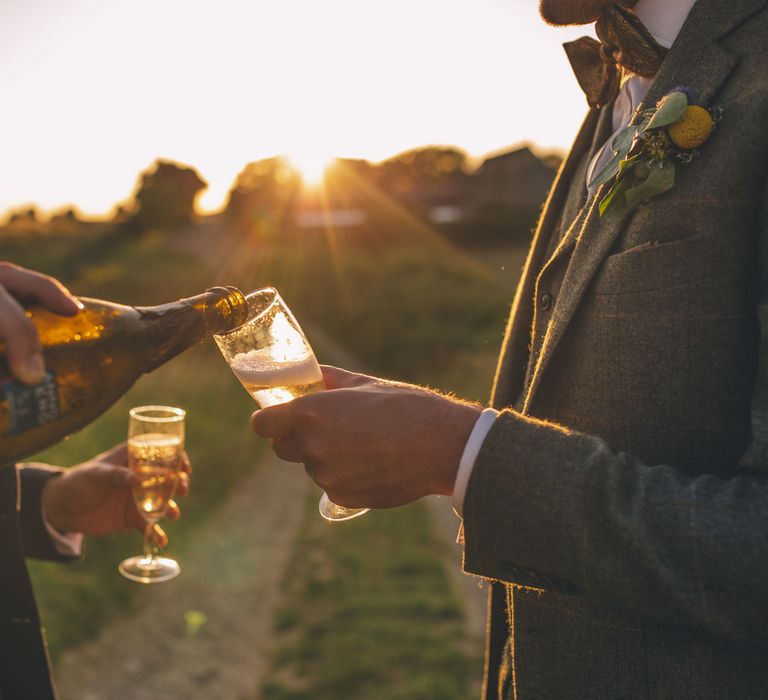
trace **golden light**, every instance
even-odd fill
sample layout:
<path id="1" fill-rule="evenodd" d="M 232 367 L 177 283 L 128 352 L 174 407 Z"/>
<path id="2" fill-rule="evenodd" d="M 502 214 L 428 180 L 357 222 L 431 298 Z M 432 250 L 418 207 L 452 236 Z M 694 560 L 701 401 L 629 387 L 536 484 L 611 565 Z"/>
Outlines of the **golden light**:
<path id="1" fill-rule="evenodd" d="M 203 210 L 216 211 L 225 204 L 231 184 L 247 162 L 290 151 L 307 182 L 319 181 L 332 154 L 379 161 L 412 147 L 434 143 L 458 145 L 477 157 L 525 139 L 546 148 L 568 146 L 583 117 L 585 102 L 577 81 L 570 76 L 561 42 L 584 35 L 584 26 L 554 30 L 539 19 L 536 2 L 389 0 L 386 12 L 371 12 L 367 4 L 341 0 L 278 2 L 263 0 L 225 0 L 220 3 L 190 3 L 183 0 L 112 2 L 74 1 L 0 3 L 3 88 L 25 107 L 3 113 L 4 132 L 19 135 L 4 141 L 0 169 L 0 212 L 32 202 L 49 211 L 75 203 L 85 215 L 109 214 L 115 202 L 130 198 L 138 174 L 159 156 L 195 167 L 210 185 L 199 201 Z M 140 88 L 140 98 L 126 101 L 124 76 L 130 76 Z M 518 95 L 535 96 L 535 106 L 521 107 Z M 162 56 L 135 47 L 163 44 Z M 397 46 L 419 46 L 423 61 Z M 532 51 L 537 56 L 536 70 L 525 70 Z M 68 109 L 51 113 L 50 104 L 68 104 Z M 508 66 L 509 70 L 488 70 L 488 66 Z M 40 19 L 39 8 L 45 6 L 45 22 Z M 30 157 L 29 143 L 40 157 Z M 511 79 L 516 90 L 505 89 Z"/>
<path id="2" fill-rule="evenodd" d="M 288 161 L 299 171 L 305 184 L 311 186 L 319 185 L 322 181 L 327 170 L 334 160 L 334 156 L 318 150 L 303 150 L 287 154 Z"/>

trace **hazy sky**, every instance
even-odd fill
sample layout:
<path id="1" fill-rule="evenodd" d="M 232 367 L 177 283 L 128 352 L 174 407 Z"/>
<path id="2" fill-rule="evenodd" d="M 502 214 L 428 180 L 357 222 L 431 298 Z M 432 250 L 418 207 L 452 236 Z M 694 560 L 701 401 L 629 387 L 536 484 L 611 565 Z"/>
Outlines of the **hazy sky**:
<path id="1" fill-rule="evenodd" d="M 159 156 L 194 165 L 211 184 L 201 203 L 209 209 L 219 206 L 237 173 L 247 161 L 279 153 L 290 153 L 299 164 L 315 164 L 334 155 L 378 160 L 407 148 L 434 143 L 458 145 L 475 157 L 523 141 L 564 149 L 571 141 L 587 107 L 560 45 L 585 30 L 548 28 L 538 17 L 535 0 L 210 0 L 0 0 L 0 85 L 3 95 L 0 117 L 0 210 L 35 201 L 45 210 L 73 202 L 90 214 L 104 213 L 130 195 L 138 172 Z"/>

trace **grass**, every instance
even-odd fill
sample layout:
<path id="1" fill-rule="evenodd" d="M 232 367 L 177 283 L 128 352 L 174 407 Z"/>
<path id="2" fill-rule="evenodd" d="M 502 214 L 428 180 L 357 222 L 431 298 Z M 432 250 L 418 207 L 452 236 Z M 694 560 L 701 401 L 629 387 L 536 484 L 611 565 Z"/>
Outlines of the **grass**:
<path id="1" fill-rule="evenodd" d="M 0 256 L 57 275 L 78 293 L 133 304 L 158 303 L 194 293 L 214 284 L 237 284 L 244 290 L 275 284 L 299 318 L 323 330 L 355 354 L 375 373 L 422 382 L 482 401 L 486 399 L 509 300 L 509 289 L 483 266 L 415 226 L 403 228 L 397 238 L 318 235 L 280 241 L 254 240 L 223 233 L 193 241 L 189 233 L 168 238 L 158 233 L 114 241 L 104 234 L 55 241 L 44 247 L 0 240 Z M 331 528 L 318 517 L 314 494 L 293 550 L 285 582 L 285 596 L 276 617 L 273 663 L 262 689 L 266 698 L 284 700 L 362 697 L 383 700 L 469 697 L 470 676 L 475 675 L 481 651 L 468 652 L 462 645 L 462 609 L 452 594 L 425 508 L 420 504 L 371 514 L 347 526 Z M 41 455 L 48 462 L 72 465 L 124 438 L 128 406 L 146 403 L 172 403 L 188 409 L 188 447 L 194 466 L 192 493 L 183 507 L 184 518 L 169 528 L 171 551 L 183 555 L 184 546 L 194 546 L 194 530 L 204 525 L 254 462 L 261 447 L 245 425 L 253 406 L 209 344 L 190 351 L 139 382 L 116 406 L 83 432 Z M 86 560 L 67 566 L 33 563 L 32 573 L 53 654 L 93 637 L 119 611 L 131 611 L 133 587 L 115 573 L 120 559 L 139 550 L 140 535 L 133 533 L 88 542 Z M 334 360 L 318 342 L 320 361 Z"/>
<path id="2" fill-rule="evenodd" d="M 461 604 L 450 591 L 443 564 L 435 554 L 437 544 L 425 506 L 418 504 L 394 510 L 376 511 L 344 527 L 330 527 L 317 517 L 315 498 L 311 501 L 284 582 L 284 602 L 277 612 L 271 671 L 261 686 L 261 696 L 266 700 L 330 700 L 342 697 L 384 700 L 431 700 L 438 697 L 447 700 L 469 697 L 469 673 L 479 665 L 479 655 L 468 655 L 462 647 L 463 619 Z"/>

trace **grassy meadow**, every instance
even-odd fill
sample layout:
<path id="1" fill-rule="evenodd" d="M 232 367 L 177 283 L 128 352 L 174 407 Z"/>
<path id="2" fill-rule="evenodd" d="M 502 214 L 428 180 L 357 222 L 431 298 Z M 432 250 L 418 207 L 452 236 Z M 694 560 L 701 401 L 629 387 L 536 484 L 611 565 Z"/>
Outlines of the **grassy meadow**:
<path id="1" fill-rule="evenodd" d="M 15 236 L 0 240 L 0 257 L 57 275 L 79 295 L 100 297 L 130 304 L 159 303 L 190 295 L 216 284 L 235 284 L 244 290 L 274 284 L 308 330 L 316 328 L 359 359 L 369 371 L 423 383 L 482 401 L 486 400 L 516 271 L 500 276 L 488 268 L 521 265 L 523 251 L 517 248 L 497 252 L 507 263 L 495 266 L 496 252 L 483 251 L 484 260 L 455 248 L 424 227 L 408 221 L 390 221 L 387 237 L 328 231 L 298 232 L 280 239 L 236 235 L 212 219 L 182 231 L 119 235 L 103 228 L 65 236 Z M 424 504 L 378 513 L 341 528 L 327 528 L 317 515 L 314 493 L 290 557 L 283 600 L 276 612 L 272 669 L 260 692 L 276 700 L 343 697 L 396 698 L 468 698 L 471 668 L 476 674 L 481 649 L 467 651 L 460 641 L 462 610 L 449 585 Z M 242 477 L 255 467 L 264 445 L 248 430 L 247 419 L 254 406 L 208 341 L 141 380 L 116 406 L 79 434 L 38 456 L 43 461 L 70 466 L 124 439 L 128 407 L 144 403 L 170 403 L 188 409 L 188 448 L 193 464 L 192 492 L 183 505 L 183 519 L 167 528 L 175 554 L 181 556 Z M 139 551 L 139 533 L 88 541 L 85 560 L 65 566 L 34 562 L 32 572 L 53 656 L 94 636 L 102 626 L 131 611 L 134 587 L 120 578 L 115 567 L 122 557 Z M 315 344 L 320 361 L 338 362 L 337 356 L 318 334 Z"/>

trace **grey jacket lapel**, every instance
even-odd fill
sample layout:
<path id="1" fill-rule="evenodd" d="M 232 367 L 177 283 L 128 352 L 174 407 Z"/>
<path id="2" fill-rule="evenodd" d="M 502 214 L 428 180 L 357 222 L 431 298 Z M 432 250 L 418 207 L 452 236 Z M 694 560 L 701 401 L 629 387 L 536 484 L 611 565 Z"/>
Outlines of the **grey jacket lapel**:
<path id="1" fill-rule="evenodd" d="M 528 356 L 528 348 L 532 316 L 531 301 L 536 279 L 543 263 L 549 239 L 552 234 L 565 203 L 574 174 L 586 150 L 590 147 L 599 114 L 599 110 L 590 110 L 586 117 L 550 191 L 534 236 L 514 298 L 505 335 L 504 346 L 496 372 L 490 405 L 499 407 L 513 403 L 522 391 Z"/>
<path id="2" fill-rule="evenodd" d="M 720 47 L 716 42 L 767 4 L 768 0 L 699 0 L 692 10 L 641 106 L 643 110 L 653 105 L 665 94 L 678 85 L 689 85 L 697 94 L 697 102 L 707 106 L 736 66 L 738 59 Z M 561 287 L 562 293 L 556 301 L 524 402 L 524 410 L 528 411 L 532 399 L 550 360 L 593 277 L 618 236 L 630 219 L 632 214 L 608 222 L 600 221 L 597 204 L 607 191 L 609 183 L 597 190 L 581 223 L 580 230 L 575 231 L 575 247 Z M 635 114 L 634 122 L 639 122 L 639 116 Z"/>
<path id="3" fill-rule="evenodd" d="M 584 213 L 583 209 L 587 204 L 587 187 L 586 177 L 588 173 L 585 173 L 583 183 L 573 183 L 578 186 L 580 190 L 578 204 L 569 211 L 568 205 L 565 206 L 565 216 L 561 238 L 552 254 L 540 270 L 540 275 L 571 248 L 584 220 Z M 594 132 L 591 146 L 587 155 L 587 167 L 598 151 L 612 134 L 612 123 L 613 101 L 601 109 Z"/>

